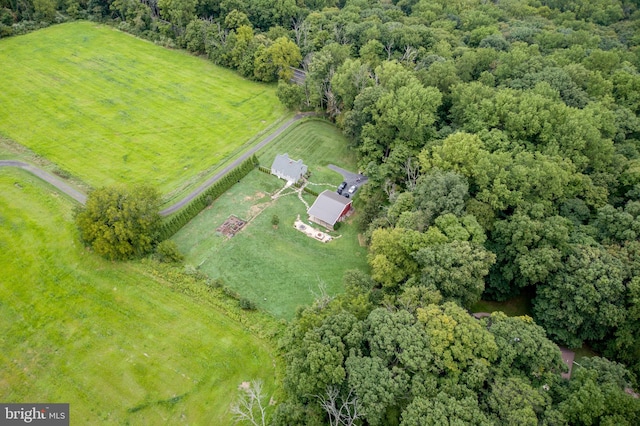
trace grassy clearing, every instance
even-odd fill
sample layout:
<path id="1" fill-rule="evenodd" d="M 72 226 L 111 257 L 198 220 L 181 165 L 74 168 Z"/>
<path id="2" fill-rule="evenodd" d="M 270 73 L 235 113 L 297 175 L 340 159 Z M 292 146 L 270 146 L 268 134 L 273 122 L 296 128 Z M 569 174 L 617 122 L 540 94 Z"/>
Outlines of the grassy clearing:
<path id="1" fill-rule="evenodd" d="M 309 305 L 320 292 L 319 286 L 325 286 L 327 293 L 333 295 L 343 291 L 342 278 L 344 271 L 351 269 L 368 269 L 366 258 L 366 247 L 359 247 L 355 223 L 346 223 L 334 234 L 342 237 L 325 244 L 308 237 L 293 228 L 293 223 L 298 215 L 306 220 L 306 206 L 293 194 L 285 195 L 273 201 L 270 196 L 282 187 L 284 182 L 272 176 L 257 171 L 253 171 L 178 232 L 173 238 L 190 263 L 213 278 L 222 278 L 225 284 L 243 296 L 255 301 L 257 305 L 280 318 L 291 319 L 297 306 Z M 242 231 L 230 239 L 217 235 L 216 229 L 231 213 L 243 219 L 253 218 Z M 281 220 L 276 230 L 270 222 L 274 214 Z M 314 198 L 306 194 L 305 198 L 310 205 Z"/>
<path id="2" fill-rule="evenodd" d="M 237 323 L 202 301 L 181 292 L 172 291 L 164 281 L 150 278 L 147 266 L 135 263 L 117 264 L 103 260 L 80 247 L 72 220 L 72 203 L 42 182 L 20 170 L 0 169 L 0 336 L 0 401 L 31 401 L 70 402 L 72 424 L 231 424 L 227 410 L 241 381 L 264 378 L 268 391 L 275 391 L 277 371 L 269 343 L 249 333 Z"/>
<path id="3" fill-rule="evenodd" d="M 501 311 L 510 316 L 521 316 L 525 315 L 532 316 L 532 312 L 531 299 L 532 295 L 525 293 L 503 302 L 487 301 L 482 300 L 471 306 L 471 312 L 486 312 L 491 313 L 495 311 Z"/>
<path id="4" fill-rule="evenodd" d="M 157 186 L 168 198 L 188 184 L 201 178 L 200 174 L 238 152 L 247 141 L 267 128 L 286 113 L 275 95 L 275 87 L 249 81 L 228 70 L 182 52 L 165 49 L 113 29 L 88 22 L 75 22 L 54 26 L 29 34 L 0 41 L 0 79 L 3 83 L 0 100 L 0 134 L 30 148 L 37 154 L 50 160 L 62 169 L 96 187 L 117 182 L 131 183 L 144 182 Z"/>
<path id="5" fill-rule="evenodd" d="M 585 343 L 583 343 L 583 345 L 579 348 L 574 348 L 570 349 L 575 352 L 575 356 L 574 361 L 578 362 L 578 363 L 584 358 L 599 357 L 597 356 L 601 356 Z"/>
<path id="6" fill-rule="evenodd" d="M 326 244 L 313 240 L 293 228 L 293 223 L 298 215 L 306 221 L 306 207 L 291 190 L 285 190 L 289 194 L 272 201 L 271 196 L 283 187 L 284 181 L 255 170 L 237 184 L 177 233 L 174 238 L 182 252 L 186 254 L 188 262 L 214 278 L 222 278 L 227 286 L 255 302 L 262 308 L 280 318 L 291 319 L 297 306 L 309 305 L 320 292 L 319 286 L 325 286 L 327 293 L 332 295 L 343 291 L 342 278 L 344 271 L 351 269 L 367 269 L 366 248 L 359 245 L 357 237 L 356 215 L 333 234 L 341 236 Z M 318 191 L 338 185 L 342 179 L 339 174 L 326 168 L 327 164 L 332 163 L 348 169 L 354 168 L 355 158 L 347 152 L 345 139 L 334 126 L 320 120 L 311 120 L 299 124 L 280 137 L 259 154 L 260 163 L 269 167 L 276 153 L 288 152 L 293 159 L 302 158 L 312 172 L 311 181 L 328 185 L 310 186 Z M 229 240 L 217 234 L 216 229 L 231 214 L 252 221 L 239 233 Z M 281 221 L 276 230 L 270 222 L 275 214 Z M 316 198 L 306 194 L 305 199 L 310 206 Z"/>

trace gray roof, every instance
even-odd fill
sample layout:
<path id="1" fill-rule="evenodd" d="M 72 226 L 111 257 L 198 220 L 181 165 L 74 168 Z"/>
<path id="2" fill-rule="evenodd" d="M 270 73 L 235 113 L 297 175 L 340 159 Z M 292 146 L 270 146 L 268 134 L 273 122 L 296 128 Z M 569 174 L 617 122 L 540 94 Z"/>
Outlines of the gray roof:
<path id="1" fill-rule="evenodd" d="M 312 206 L 309 208 L 308 213 L 310 216 L 314 216 L 327 223 L 334 224 L 337 222 L 344 208 L 352 202 L 351 200 L 332 191 L 325 190 L 318 196 Z"/>
<path id="2" fill-rule="evenodd" d="M 286 177 L 287 179 L 295 182 L 302 178 L 302 177 L 307 171 L 307 166 L 303 164 L 302 160 L 294 160 L 290 159 L 287 153 L 277 155 L 273 162 L 271 169 L 273 174 L 278 174 L 282 177 Z"/>

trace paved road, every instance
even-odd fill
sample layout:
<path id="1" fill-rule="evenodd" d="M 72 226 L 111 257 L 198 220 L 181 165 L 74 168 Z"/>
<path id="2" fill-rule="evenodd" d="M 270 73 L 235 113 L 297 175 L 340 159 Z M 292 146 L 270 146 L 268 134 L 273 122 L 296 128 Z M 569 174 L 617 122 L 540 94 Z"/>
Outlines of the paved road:
<path id="1" fill-rule="evenodd" d="M 52 185 L 82 204 L 86 204 L 86 195 L 73 188 L 57 177 L 45 171 L 30 164 L 19 161 L 7 160 L 0 160 L 0 167 L 17 167 L 29 172 Z"/>
<path id="2" fill-rule="evenodd" d="M 181 200 L 160 212 L 160 215 L 167 216 L 177 211 L 201 194 L 210 186 L 222 178 L 224 175 L 250 157 L 263 147 L 269 143 L 295 122 L 305 117 L 313 115 L 315 113 L 300 113 L 282 125 L 274 132 L 246 152 L 240 157 L 213 176 Z M 58 178 L 43 170 L 34 166 L 20 161 L 6 160 L 0 160 L 0 167 L 17 167 L 25 170 L 44 180 L 70 196 L 82 204 L 86 204 L 86 195 L 73 188 Z"/>

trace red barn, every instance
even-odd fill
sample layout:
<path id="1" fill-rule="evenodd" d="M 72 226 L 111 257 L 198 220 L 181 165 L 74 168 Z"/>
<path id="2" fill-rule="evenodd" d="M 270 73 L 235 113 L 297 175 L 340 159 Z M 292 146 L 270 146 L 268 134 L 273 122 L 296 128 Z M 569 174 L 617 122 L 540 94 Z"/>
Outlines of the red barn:
<path id="1" fill-rule="evenodd" d="M 328 229 L 333 230 L 334 225 L 345 218 L 352 208 L 352 200 L 342 196 L 332 191 L 324 190 L 317 198 L 308 211 L 309 216 L 309 220 L 323 226 Z"/>

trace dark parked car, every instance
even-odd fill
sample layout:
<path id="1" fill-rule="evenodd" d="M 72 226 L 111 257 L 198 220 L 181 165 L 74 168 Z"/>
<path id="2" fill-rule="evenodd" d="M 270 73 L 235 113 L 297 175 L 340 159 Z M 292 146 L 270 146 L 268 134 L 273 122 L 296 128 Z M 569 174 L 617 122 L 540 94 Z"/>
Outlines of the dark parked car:
<path id="1" fill-rule="evenodd" d="M 339 186 L 338 185 L 337 192 L 338 194 L 342 194 L 343 190 L 346 188 L 347 184 L 348 183 L 343 181 Z"/>

